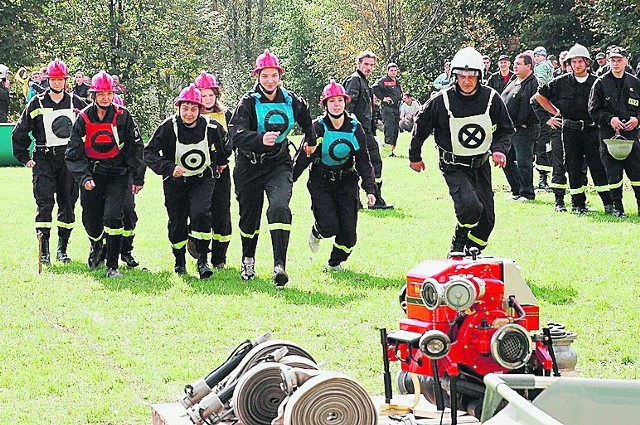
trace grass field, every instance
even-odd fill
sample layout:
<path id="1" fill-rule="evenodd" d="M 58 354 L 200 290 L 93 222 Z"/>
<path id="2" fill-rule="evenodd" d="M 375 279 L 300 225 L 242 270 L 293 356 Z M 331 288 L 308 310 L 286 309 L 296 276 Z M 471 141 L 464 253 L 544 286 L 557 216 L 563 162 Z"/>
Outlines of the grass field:
<path id="1" fill-rule="evenodd" d="M 288 269 L 291 281 L 282 291 L 271 284 L 271 247 L 267 232 L 262 232 L 257 259 L 258 280 L 243 284 L 239 277 L 240 243 L 236 227 L 230 248 L 228 269 L 205 281 L 198 280 L 194 263 L 188 264 L 189 276 L 179 277 L 172 273 L 173 260 L 166 233 L 166 215 L 159 177 L 148 171 L 146 186 L 137 199 L 140 219 L 134 253 L 141 263 L 141 270 L 124 270 L 123 278 L 106 280 L 103 269 L 88 273 L 85 263 L 89 244 L 80 223 L 74 232 L 69 252 L 74 261 L 66 267 L 55 263 L 38 276 L 33 221 L 35 206 L 32 196 L 30 171 L 23 168 L 0 168 L 0 257 L 4 289 L 0 295 L 0 424 L 145 424 L 150 422 L 149 403 L 173 401 L 185 384 L 204 376 L 221 363 L 238 343 L 270 329 L 275 338 L 298 342 L 318 360 L 328 361 L 327 369 L 345 372 L 357 380 L 373 395 L 383 391 L 379 327 L 395 329 L 402 314 L 396 297 L 408 270 L 421 260 L 446 256 L 455 222 L 451 200 L 436 164 L 432 143 L 422 149 L 428 166 L 426 173 L 417 174 L 409 169 L 407 158 L 384 159 L 384 198 L 397 206 L 394 211 L 359 213 L 359 242 L 343 273 L 324 272 L 331 244 L 323 240 L 319 254 L 311 254 L 306 243 L 312 221 L 305 176 L 294 187 L 293 220 Z M 568 213 L 554 213 L 552 195 L 542 192 L 533 204 L 507 202 L 503 172 L 494 169 L 497 223 L 486 254 L 515 259 L 540 302 L 542 322 L 555 319 L 577 333 L 578 366 L 581 376 L 640 379 L 640 334 L 638 325 L 640 228 L 632 192 L 625 192 L 625 201 L 630 217 L 622 221 L 603 215 L 601 202 L 593 192 L 589 194 L 590 205 L 600 211 L 581 217 Z M 407 151 L 408 135 L 403 133 L 398 151 Z M 233 201 L 233 221 L 237 224 L 237 204 Z"/>

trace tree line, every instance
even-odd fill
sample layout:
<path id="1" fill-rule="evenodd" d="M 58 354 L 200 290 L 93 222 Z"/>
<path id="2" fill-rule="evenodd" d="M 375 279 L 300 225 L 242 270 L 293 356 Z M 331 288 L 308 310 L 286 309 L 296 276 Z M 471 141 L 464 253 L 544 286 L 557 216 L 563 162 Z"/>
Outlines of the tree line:
<path id="1" fill-rule="evenodd" d="M 322 88 L 331 77 L 341 81 L 354 70 L 356 53 L 365 49 L 373 50 L 378 56 L 376 75 L 382 75 L 387 63 L 393 61 L 399 65 L 404 89 L 423 101 L 430 95 L 432 81 L 442 70 L 443 63 L 463 45 L 472 45 L 495 61 L 500 54 L 513 55 L 539 44 L 556 54 L 579 42 L 594 52 L 604 50 L 608 44 L 625 45 L 634 59 L 640 57 L 640 47 L 634 41 L 640 39 L 640 5 L 612 0 L 411 0 L 294 0 L 284 2 L 269 0 L 169 0 L 162 2 L 147 0 L 97 0 L 88 2 L 23 0 L 4 0 L 0 5 L 0 60 L 14 72 L 21 66 L 33 71 L 57 57 L 64 60 L 72 71 L 79 70 L 91 75 L 101 69 L 118 74 L 127 86 L 127 104 L 146 133 L 173 111 L 172 102 L 179 91 L 204 69 L 217 75 L 223 84 L 227 105 L 233 109 L 237 99 L 254 84 L 249 74 L 256 56 L 268 47 L 279 57 L 286 71 L 283 83 L 308 100 L 314 114 L 320 112 L 317 101 Z M 11 113 L 18 114 L 24 106 L 24 99 L 14 86 Z"/>

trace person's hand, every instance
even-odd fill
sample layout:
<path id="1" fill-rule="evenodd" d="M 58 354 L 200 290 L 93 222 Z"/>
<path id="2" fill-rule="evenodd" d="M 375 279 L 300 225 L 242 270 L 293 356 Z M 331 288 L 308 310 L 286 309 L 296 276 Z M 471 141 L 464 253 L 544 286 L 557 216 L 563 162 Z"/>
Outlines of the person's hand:
<path id="1" fill-rule="evenodd" d="M 305 143 L 303 147 L 305 154 L 306 152 L 307 157 L 310 157 L 315 151 L 317 147 L 317 145 L 311 146 Z"/>
<path id="2" fill-rule="evenodd" d="M 420 172 L 426 169 L 424 162 L 422 160 L 418 162 L 410 162 L 410 168 L 415 171 L 418 172 Z"/>
<path id="3" fill-rule="evenodd" d="M 383 98 L 383 101 L 386 103 L 391 103 L 393 102 L 391 98 L 387 96 Z"/>
<path id="4" fill-rule="evenodd" d="M 33 168 L 36 164 L 36 162 L 32 159 L 30 159 L 30 160 L 26 162 L 25 166 L 29 168 Z"/>
<path id="5" fill-rule="evenodd" d="M 562 126 L 562 119 L 559 117 L 553 116 L 555 117 L 552 117 L 545 123 L 552 128 L 557 129 L 561 128 Z"/>
<path id="6" fill-rule="evenodd" d="M 627 122 L 625 125 L 625 131 L 631 131 L 638 127 L 638 119 L 635 117 L 631 117 Z"/>
<path id="7" fill-rule="evenodd" d="M 506 166 L 507 159 L 506 161 L 506 155 L 500 152 L 493 152 L 492 155 L 492 159 L 494 163 L 494 166 L 502 168 Z"/>
<path id="8" fill-rule="evenodd" d="M 367 194 L 367 203 L 368 207 L 373 207 L 371 206 L 375 205 L 376 199 L 375 195 L 373 194 Z"/>
<path id="9" fill-rule="evenodd" d="M 178 165 L 176 165 L 172 174 L 172 177 L 177 178 L 181 177 L 184 175 L 185 171 L 186 170 L 182 167 Z"/>
<path id="10" fill-rule="evenodd" d="M 90 179 L 84 183 L 84 189 L 88 191 L 93 190 L 96 186 L 96 185 L 93 179 Z"/>
<path id="11" fill-rule="evenodd" d="M 132 185 L 132 194 L 137 194 L 143 189 L 143 185 Z"/>
<path id="12" fill-rule="evenodd" d="M 625 130 L 625 124 L 617 117 L 613 117 L 612 119 L 611 117 L 610 123 L 611 127 L 616 131 Z"/>
<path id="13" fill-rule="evenodd" d="M 225 169 L 226 167 L 227 169 L 228 164 L 224 164 L 226 165 L 218 165 L 217 167 L 217 171 L 219 174 L 223 172 Z"/>
<path id="14" fill-rule="evenodd" d="M 274 146 L 276 141 L 276 140 L 280 134 L 280 132 L 275 132 L 271 131 L 273 132 L 266 132 L 263 136 L 263 144 L 267 146 Z"/>

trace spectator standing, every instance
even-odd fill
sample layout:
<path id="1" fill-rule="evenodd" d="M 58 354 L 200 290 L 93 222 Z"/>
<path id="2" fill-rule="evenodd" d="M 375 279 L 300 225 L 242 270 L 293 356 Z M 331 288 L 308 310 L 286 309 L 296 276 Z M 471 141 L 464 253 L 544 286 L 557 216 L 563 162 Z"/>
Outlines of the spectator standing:
<path id="1" fill-rule="evenodd" d="M 486 85 L 491 74 L 491 60 L 489 56 L 485 55 L 482 57 L 484 66 L 482 82 L 483 85 Z"/>
<path id="2" fill-rule="evenodd" d="M 444 72 L 437 77 L 433 83 L 433 87 L 438 91 L 446 90 L 450 86 L 451 82 L 450 77 L 450 63 L 448 60 L 444 65 Z"/>
<path id="3" fill-rule="evenodd" d="M 508 55 L 500 55 L 498 62 L 499 71 L 490 75 L 488 79 L 487 85 L 495 90 L 500 94 L 501 94 L 508 83 L 515 75 L 511 70 L 511 62 Z"/>
<path id="4" fill-rule="evenodd" d="M 417 100 L 413 99 L 412 95 L 406 92 L 403 96 L 403 102 L 400 107 L 400 121 L 399 125 L 401 130 L 404 131 L 411 132 L 413 128 L 415 116 L 420 111 L 421 105 Z"/>
<path id="5" fill-rule="evenodd" d="M 9 89 L 8 68 L 4 64 L 0 64 L 0 123 L 7 123 L 8 121 L 9 108 L 10 104 L 9 95 Z"/>
<path id="6" fill-rule="evenodd" d="M 90 86 L 84 82 L 84 76 L 81 71 L 77 71 L 75 75 L 75 83 L 72 90 L 73 94 L 77 96 L 86 101 L 88 96 L 88 93 Z"/>

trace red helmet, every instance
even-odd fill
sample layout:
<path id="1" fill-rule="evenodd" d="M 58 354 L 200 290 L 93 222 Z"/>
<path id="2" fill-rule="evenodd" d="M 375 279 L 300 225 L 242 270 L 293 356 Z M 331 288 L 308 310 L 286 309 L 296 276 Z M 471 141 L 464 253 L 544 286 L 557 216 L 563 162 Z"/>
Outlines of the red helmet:
<path id="1" fill-rule="evenodd" d="M 106 71 L 102 70 L 93 76 L 91 81 L 91 85 L 89 90 L 93 92 L 105 92 L 114 91 L 115 85 L 112 77 Z"/>
<path id="2" fill-rule="evenodd" d="M 283 74 L 285 69 L 280 66 L 278 58 L 274 55 L 267 49 L 266 49 L 263 54 L 259 55 L 256 60 L 255 67 L 251 74 L 256 77 L 262 69 L 269 68 L 274 68 L 278 69 L 279 73 Z"/>
<path id="3" fill-rule="evenodd" d="M 200 75 L 196 77 L 195 81 L 195 85 L 199 90 L 206 89 L 218 89 L 220 86 L 217 81 L 215 77 L 211 74 L 207 74 L 204 70 Z"/>
<path id="4" fill-rule="evenodd" d="M 50 63 L 47 68 L 46 75 L 47 78 L 61 78 L 65 79 L 69 77 L 68 69 L 64 62 L 63 62 L 58 59 L 56 59 Z"/>
<path id="5" fill-rule="evenodd" d="M 114 94 L 113 103 L 114 104 L 120 106 L 124 106 L 124 101 L 121 96 L 117 95 L 119 94 Z"/>
<path id="6" fill-rule="evenodd" d="M 334 79 L 331 79 L 329 84 L 324 87 L 320 100 L 320 105 L 324 106 L 327 99 L 332 97 L 341 96 L 345 98 L 345 103 L 349 103 L 351 101 L 351 97 L 347 94 L 344 88 L 340 83 L 336 83 Z"/>
<path id="7" fill-rule="evenodd" d="M 193 83 L 181 90 L 179 97 L 175 100 L 175 106 L 179 106 L 180 103 L 187 102 L 197 104 L 202 107 L 204 106 L 202 103 L 201 94 L 200 90 Z"/>

